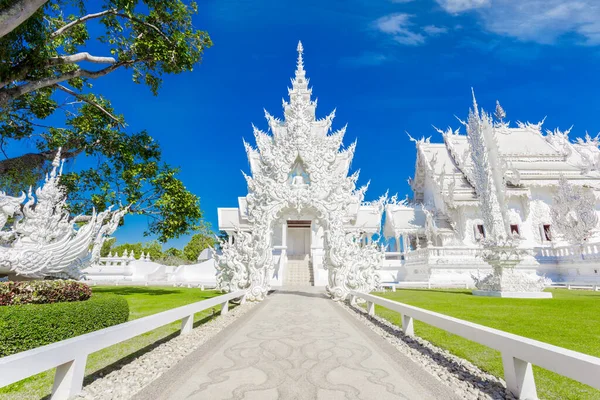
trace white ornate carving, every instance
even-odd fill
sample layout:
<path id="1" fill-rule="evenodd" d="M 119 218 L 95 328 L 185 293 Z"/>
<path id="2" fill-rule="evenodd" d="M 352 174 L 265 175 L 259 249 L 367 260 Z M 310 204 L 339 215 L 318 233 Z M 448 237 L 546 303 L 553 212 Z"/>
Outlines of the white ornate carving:
<path id="1" fill-rule="evenodd" d="M 564 176 L 561 176 L 556 192 L 553 198 L 553 202 L 550 212 L 552 217 L 553 225 L 560 234 L 571 244 L 578 244 L 583 245 L 592 235 L 598 224 L 598 216 L 596 212 L 596 199 L 593 192 L 580 186 L 571 185 Z"/>
<path id="2" fill-rule="evenodd" d="M 59 183 L 62 167 L 59 150 L 53 162 L 51 172 L 46 176 L 44 184 L 36 190 L 34 197 L 31 188 L 22 209 L 22 217 L 14 223 L 11 229 L 2 233 L 0 251 L 0 273 L 16 275 L 29 278 L 40 278 L 48 276 L 77 278 L 81 276 L 80 270 L 88 266 L 91 261 L 90 245 L 95 242 L 100 243 L 106 235 L 113 232 L 125 211 L 121 210 L 113 214 L 108 210 L 98 214 L 94 211 L 86 224 L 77 229 L 74 220 L 70 218 L 66 203 L 66 195 Z M 19 204 L 26 199 L 24 195 L 19 198 L 10 197 L 0 192 L 1 218 L 0 223 L 5 224 L 8 218 L 18 212 Z M 111 215 L 111 220 L 108 225 L 104 225 L 104 221 Z"/>
<path id="3" fill-rule="evenodd" d="M 522 260 L 525 252 L 518 248 L 517 238 L 512 235 L 510 229 L 511 216 L 508 209 L 505 197 L 506 185 L 504 179 L 507 168 L 500 156 L 496 134 L 496 127 L 490 115 L 479 109 L 474 96 L 473 108 L 470 112 L 467 127 L 467 132 L 471 155 L 475 188 L 480 202 L 480 209 L 483 219 L 485 238 L 481 240 L 482 247 L 480 253 L 482 257 L 493 269 L 493 273 L 483 277 L 472 275 L 476 288 L 482 291 L 505 292 L 519 292 L 542 291 L 547 283 L 546 278 L 532 277 L 513 269 Z M 520 219 L 518 215 L 511 217 Z"/>
<path id="4" fill-rule="evenodd" d="M 270 280 L 273 274 L 272 239 L 272 228 L 288 212 L 309 212 L 315 216 L 315 220 L 324 230 L 325 267 L 329 270 L 329 283 L 326 291 L 336 300 L 345 298 L 350 290 L 369 292 L 378 285 L 379 279 L 377 272 L 384 254 L 377 243 L 361 246 L 358 232 L 347 232 L 344 228 L 353 207 L 361 204 L 368 185 L 356 190 L 357 172 L 348 176 L 349 166 L 354 154 L 355 142 L 345 150 L 340 150 L 346 127 L 329 134 L 335 112 L 323 119 L 315 119 L 316 101 L 312 101 L 303 63 L 303 48 L 299 42 L 297 67 L 289 94 L 289 102 L 283 101 L 284 121 L 265 113 L 272 136 L 254 127 L 256 149 L 245 143 L 247 153 L 252 165 L 252 177 L 245 175 L 248 184 L 247 211 L 251 232 L 237 231 L 233 244 L 222 243 L 222 255 L 216 255 L 219 274 L 217 280 L 219 288 L 228 291 L 246 289 L 250 300 L 262 300 L 270 288 Z M 377 210 L 381 215 L 383 204 Z"/>

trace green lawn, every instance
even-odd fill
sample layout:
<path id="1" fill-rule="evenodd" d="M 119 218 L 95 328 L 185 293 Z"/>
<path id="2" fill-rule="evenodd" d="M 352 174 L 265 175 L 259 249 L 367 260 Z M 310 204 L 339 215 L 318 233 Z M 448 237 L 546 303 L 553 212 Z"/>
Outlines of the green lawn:
<path id="1" fill-rule="evenodd" d="M 584 291 L 552 290 L 554 299 L 504 299 L 473 296 L 469 290 L 418 290 L 404 289 L 394 292 L 376 293 L 382 297 L 441 313 L 569 349 L 600 357 L 600 292 Z M 496 376 L 503 377 L 503 370 L 500 353 L 478 344 L 420 322 L 415 320 L 415 334 L 456 355 L 469 360 L 484 370 Z M 546 399 L 600 399 L 600 391 L 535 366 L 534 371 L 539 397 Z M 399 314 L 376 305 L 377 314 L 400 326 L 401 322 Z"/>
<path id="2" fill-rule="evenodd" d="M 111 287 L 99 287 L 93 287 L 93 296 L 101 296 L 105 294 L 114 294 L 124 296 L 128 302 L 130 309 L 130 320 L 136 319 L 163 311 L 210 298 L 221 294 L 216 291 L 202 291 L 196 288 L 192 289 L 168 287 L 129 287 L 125 286 Z M 151 349 L 164 341 L 176 336 L 180 327 L 180 322 L 176 322 L 89 355 L 86 368 L 86 382 L 88 382 L 95 376 L 105 375 L 122 364 Z M 38 399 L 48 396 L 51 391 L 55 370 L 51 370 L 0 389 L 0 399 L 14 400 L 21 399 Z M 195 315 L 195 325 L 205 322 L 211 318 L 213 311 L 210 309 Z M 215 308 L 214 312 L 218 312 L 221 308 Z"/>

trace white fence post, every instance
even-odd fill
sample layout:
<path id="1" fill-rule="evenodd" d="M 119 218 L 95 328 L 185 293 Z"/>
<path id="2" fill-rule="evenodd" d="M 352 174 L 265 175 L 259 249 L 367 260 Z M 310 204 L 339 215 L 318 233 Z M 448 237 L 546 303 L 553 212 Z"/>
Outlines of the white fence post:
<path id="1" fill-rule="evenodd" d="M 392 292 L 396 292 L 396 285 L 394 284 L 392 284 Z"/>
<path id="2" fill-rule="evenodd" d="M 183 335 L 187 334 L 191 332 L 193 328 L 194 316 L 194 314 L 192 314 L 188 316 L 183 318 L 181 322 L 181 335 Z"/>
<path id="3" fill-rule="evenodd" d="M 367 301 L 367 311 L 369 316 L 373 317 L 375 314 L 375 306 L 374 302 Z"/>
<path id="4" fill-rule="evenodd" d="M 413 318 L 410 316 L 402 314 L 402 325 L 404 334 L 408 336 L 414 336 L 414 325 Z"/>
<path id="5" fill-rule="evenodd" d="M 226 315 L 228 313 L 229 307 L 229 302 L 227 301 L 223 303 L 222 302 L 221 315 Z"/>
<path id="6" fill-rule="evenodd" d="M 352 294 L 351 294 L 349 299 L 350 305 L 356 305 L 356 296 Z"/>
<path id="7" fill-rule="evenodd" d="M 81 392 L 83 385 L 83 381 L 85 373 L 85 369 L 87 356 L 83 355 L 75 359 L 59 366 L 56 369 L 51 399 L 54 400 L 66 400 L 76 395 Z"/>
<path id="8" fill-rule="evenodd" d="M 538 400 L 532 367 L 531 363 L 525 361 L 514 357 L 510 354 L 502 353 L 502 357 L 505 379 L 509 391 L 519 399 L 532 400 Z"/>

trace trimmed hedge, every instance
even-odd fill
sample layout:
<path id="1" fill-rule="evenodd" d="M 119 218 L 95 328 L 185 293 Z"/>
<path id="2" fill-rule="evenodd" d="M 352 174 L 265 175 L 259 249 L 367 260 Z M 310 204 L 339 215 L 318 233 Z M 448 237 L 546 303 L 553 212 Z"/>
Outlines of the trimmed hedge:
<path id="1" fill-rule="evenodd" d="M 24 304 L 42 304 L 88 300 L 91 295 L 91 288 L 84 283 L 71 280 L 38 280 L 36 281 L 12 281 L 0 283 L 0 306 Z"/>
<path id="2" fill-rule="evenodd" d="M 0 357 L 6 356 L 84 334 L 125 322 L 129 319 L 129 307 L 127 302 L 123 297 L 114 295 L 94 295 L 90 300 L 79 302 L 68 302 L 49 304 L 31 304 L 0 307 Z"/>

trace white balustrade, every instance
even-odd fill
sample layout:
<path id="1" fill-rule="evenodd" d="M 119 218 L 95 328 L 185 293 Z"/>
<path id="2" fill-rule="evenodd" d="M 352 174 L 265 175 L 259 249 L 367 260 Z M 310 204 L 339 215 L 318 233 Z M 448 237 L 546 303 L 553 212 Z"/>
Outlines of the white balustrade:
<path id="1" fill-rule="evenodd" d="M 243 303 L 246 295 L 246 291 L 237 291 L 159 313 L 47 345 L 5 357 L 0 358 L 0 388 L 5 386 L 56 367 L 54 382 L 51 399 L 56 400 L 68 399 L 78 394 L 82 389 L 87 357 L 92 353 L 176 321 L 181 320 L 181 334 L 188 334 L 193 328 L 194 314 L 220 305 L 222 316 L 228 312 L 228 302 L 239 297 Z"/>
<path id="2" fill-rule="evenodd" d="M 374 315 L 376 304 L 397 312 L 402 315 L 403 328 L 405 335 L 414 336 L 413 320 L 417 320 L 499 351 L 502 355 L 505 378 L 508 390 L 520 399 L 537 399 L 537 393 L 532 368 L 533 364 L 588 385 L 600 390 L 600 358 L 581 353 L 477 324 L 376 296 L 352 291 L 350 301 L 354 303 L 356 298 L 367 300 L 369 315 Z"/>

